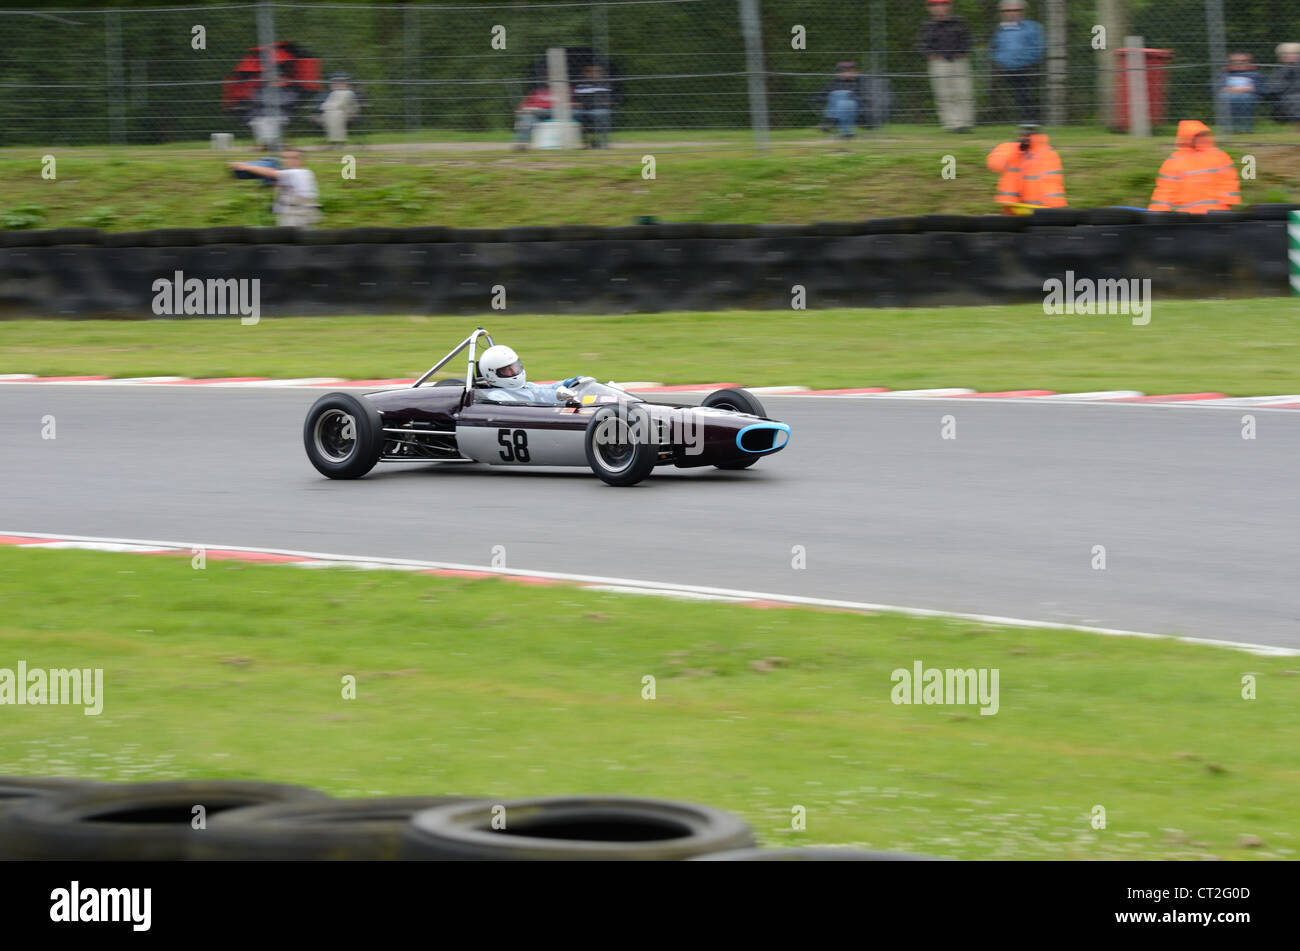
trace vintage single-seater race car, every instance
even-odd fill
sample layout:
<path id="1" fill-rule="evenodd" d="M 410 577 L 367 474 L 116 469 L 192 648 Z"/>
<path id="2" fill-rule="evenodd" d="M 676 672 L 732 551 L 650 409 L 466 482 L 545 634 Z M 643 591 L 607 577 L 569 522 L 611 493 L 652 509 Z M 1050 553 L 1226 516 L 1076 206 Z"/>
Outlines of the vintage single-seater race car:
<path id="1" fill-rule="evenodd" d="M 712 391 L 699 406 L 647 402 L 615 386 L 582 376 L 552 402 L 496 402 L 479 372 L 476 350 L 481 337 L 490 348 L 492 337 L 480 327 L 408 388 L 361 395 L 337 392 L 322 396 L 309 410 L 302 430 L 306 453 L 317 470 L 334 480 L 364 477 L 378 462 L 413 463 L 478 463 L 515 466 L 587 466 L 607 484 L 623 486 L 641 482 L 657 465 L 740 470 L 782 449 L 789 440 L 789 425 L 767 418 L 760 401 L 740 387 Z M 466 379 L 428 380 L 461 351 L 467 351 Z"/>

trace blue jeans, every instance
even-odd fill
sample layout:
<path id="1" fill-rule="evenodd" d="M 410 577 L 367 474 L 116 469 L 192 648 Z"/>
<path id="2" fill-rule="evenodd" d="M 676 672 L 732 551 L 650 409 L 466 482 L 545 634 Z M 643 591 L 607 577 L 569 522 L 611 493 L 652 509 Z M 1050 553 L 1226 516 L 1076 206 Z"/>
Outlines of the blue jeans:
<path id="1" fill-rule="evenodd" d="M 851 92 L 843 89 L 831 90 L 824 113 L 824 118 L 835 121 L 837 125 L 837 130 L 841 135 L 850 136 L 854 134 L 858 105 Z"/>
<path id="2" fill-rule="evenodd" d="M 1227 102 L 1232 131 L 1249 132 L 1253 131 L 1253 122 L 1258 96 L 1252 93 L 1241 93 L 1237 94 L 1225 94 L 1221 96 Z"/>
<path id="3" fill-rule="evenodd" d="M 551 118 L 551 110 L 518 110 L 516 114 L 514 142 L 526 144 L 530 141 L 532 131 L 535 124 L 540 121 L 545 121 Z"/>

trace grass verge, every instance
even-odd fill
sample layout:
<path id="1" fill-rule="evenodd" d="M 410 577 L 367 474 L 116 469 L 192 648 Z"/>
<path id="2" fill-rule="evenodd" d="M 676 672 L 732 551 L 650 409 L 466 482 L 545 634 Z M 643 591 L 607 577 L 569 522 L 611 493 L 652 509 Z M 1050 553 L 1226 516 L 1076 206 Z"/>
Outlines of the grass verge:
<path id="1" fill-rule="evenodd" d="M 0 706 L 0 773 L 65 774 L 120 780 L 216 776 L 306 783 L 338 795 L 461 793 L 500 797 L 587 792 L 660 796 L 711 803 L 745 816 L 768 844 L 848 844 L 967 858 L 1293 858 L 1300 819 L 1294 805 L 1300 735 L 1300 683 L 1294 661 L 1167 641 L 1001 628 L 970 622 L 705 604 L 503 582 L 343 569 L 312 570 L 218 562 L 194 571 L 188 558 L 0 548 L 0 667 L 103 667 L 105 699 L 98 717 L 71 706 Z M 920 660 L 926 667 L 999 669 L 999 711 L 983 717 L 975 706 L 894 705 L 890 673 Z M 1242 699 L 1242 676 L 1257 677 L 1258 700 Z M 791 831 L 792 807 L 807 809 L 806 831 Z M 341 681 L 356 677 L 356 700 L 342 700 Z M 656 677 L 656 699 L 642 699 L 645 676 Z M 1106 829 L 1091 826 L 1094 806 L 1105 808 Z"/>
<path id="2" fill-rule="evenodd" d="M 976 214 L 993 212 L 996 178 L 984 164 L 993 145 L 1013 137 L 1012 128 L 982 128 L 969 136 L 951 136 L 930 128 L 899 126 L 845 144 L 804 129 L 780 133 L 768 154 L 754 152 L 747 134 L 730 131 L 628 133 L 617 138 L 613 151 L 510 153 L 507 141 L 379 142 L 308 152 L 307 161 L 320 183 L 324 227 L 443 225 L 469 228 L 576 223 L 603 225 L 630 224 L 637 216 L 652 215 L 666 221 L 771 223 L 849 220 L 940 212 Z M 231 178 L 224 162 L 253 154 L 167 146 L 83 147 L 0 151 L 0 175 L 6 184 L 0 228 L 97 227 L 108 230 L 272 224 L 269 188 Z M 1148 205 L 1159 165 L 1173 148 L 1172 136 L 1139 140 L 1084 128 L 1062 130 L 1052 138 L 1062 157 L 1069 200 L 1075 206 Z M 1252 154 L 1258 177 L 1241 183 L 1244 202 L 1286 201 L 1300 193 L 1300 163 L 1292 131 L 1273 128 L 1225 144 L 1235 160 Z M 42 178 L 43 155 L 56 157 L 56 179 Z M 356 157 L 355 179 L 342 178 L 344 155 Z M 644 155 L 657 158 L 653 181 L 642 177 Z M 943 176 L 950 155 L 956 175 Z"/>
<path id="3" fill-rule="evenodd" d="M 1156 301 L 1150 325 L 1135 328 L 1127 317 L 1048 317 L 1035 304 L 987 307 L 652 314 L 598 317 L 487 315 L 480 317 L 378 316 L 268 319 L 247 328 L 235 320 L 70 321 L 26 320 L 0 322 L 0 372 L 50 375 L 340 377 L 358 379 L 418 376 L 480 321 L 523 355 L 532 379 L 561 379 L 578 372 L 619 380 L 652 380 L 666 383 L 733 382 L 751 386 L 797 384 L 828 388 L 876 385 L 898 389 L 962 386 L 988 391 L 1029 388 L 1074 391 L 1136 389 L 1151 393 L 1218 391 L 1234 395 L 1300 394 L 1298 304 L 1289 298 L 1222 301 Z"/>

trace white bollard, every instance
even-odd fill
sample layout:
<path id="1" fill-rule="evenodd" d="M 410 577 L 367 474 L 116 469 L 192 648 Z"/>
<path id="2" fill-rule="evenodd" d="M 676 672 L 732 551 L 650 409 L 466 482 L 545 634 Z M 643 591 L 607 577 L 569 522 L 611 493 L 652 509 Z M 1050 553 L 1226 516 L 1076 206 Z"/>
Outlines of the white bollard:
<path id="1" fill-rule="evenodd" d="M 233 133 L 211 133 L 211 149 L 221 151 L 230 150 L 233 145 Z"/>

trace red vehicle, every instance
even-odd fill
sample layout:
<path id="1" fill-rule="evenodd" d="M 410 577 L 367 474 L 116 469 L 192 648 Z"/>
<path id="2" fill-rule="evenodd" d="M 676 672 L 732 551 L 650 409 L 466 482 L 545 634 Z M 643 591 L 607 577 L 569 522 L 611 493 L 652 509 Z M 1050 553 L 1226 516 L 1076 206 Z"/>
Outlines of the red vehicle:
<path id="1" fill-rule="evenodd" d="M 281 41 L 273 44 L 271 50 L 276 70 L 276 82 L 282 93 L 281 105 L 289 107 L 308 98 L 308 93 L 317 93 L 325 89 L 321 79 L 321 61 L 303 48 L 289 41 Z M 259 103 L 263 81 L 263 47 L 252 47 L 223 82 L 222 109 L 229 114 L 243 115 L 255 110 Z"/>

